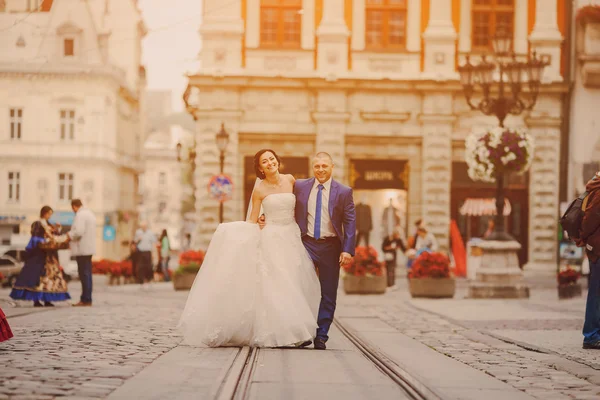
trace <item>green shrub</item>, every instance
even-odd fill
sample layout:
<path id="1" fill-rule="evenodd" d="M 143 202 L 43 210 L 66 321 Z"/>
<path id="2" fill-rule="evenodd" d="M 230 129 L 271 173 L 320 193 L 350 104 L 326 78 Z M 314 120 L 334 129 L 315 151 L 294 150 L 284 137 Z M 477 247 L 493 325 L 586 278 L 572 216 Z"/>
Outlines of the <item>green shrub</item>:
<path id="1" fill-rule="evenodd" d="M 197 263 L 188 263 L 190 264 L 180 265 L 178 268 L 175 272 L 175 274 L 181 274 L 192 273 L 196 274 L 200 270 L 201 264 Z"/>

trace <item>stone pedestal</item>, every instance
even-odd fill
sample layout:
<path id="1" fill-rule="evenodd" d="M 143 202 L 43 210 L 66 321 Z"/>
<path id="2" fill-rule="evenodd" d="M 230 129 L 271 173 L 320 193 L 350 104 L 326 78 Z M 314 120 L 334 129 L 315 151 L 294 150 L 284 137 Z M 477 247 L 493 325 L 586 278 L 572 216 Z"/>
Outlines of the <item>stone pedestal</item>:
<path id="1" fill-rule="evenodd" d="M 519 263 L 517 253 L 522 246 L 516 241 L 495 241 L 491 240 L 482 242 L 479 247 L 483 250 L 481 262 L 481 266 L 477 272 L 475 280 L 469 283 L 469 298 L 529 298 L 529 288 L 523 281 L 523 274 L 519 267 Z"/>

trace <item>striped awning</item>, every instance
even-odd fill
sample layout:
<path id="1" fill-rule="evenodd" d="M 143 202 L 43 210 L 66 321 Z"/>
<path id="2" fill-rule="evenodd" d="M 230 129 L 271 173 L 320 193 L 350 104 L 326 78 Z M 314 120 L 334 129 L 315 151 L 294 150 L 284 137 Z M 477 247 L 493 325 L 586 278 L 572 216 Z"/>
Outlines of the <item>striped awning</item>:
<path id="1" fill-rule="evenodd" d="M 496 216 L 496 200 L 493 198 L 467 198 L 461 207 L 459 211 L 461 215 L 468 216 Z M 505 199 L 504 216 L 509 216 L 512 211 L 510 201 L 506 198 Z"/>

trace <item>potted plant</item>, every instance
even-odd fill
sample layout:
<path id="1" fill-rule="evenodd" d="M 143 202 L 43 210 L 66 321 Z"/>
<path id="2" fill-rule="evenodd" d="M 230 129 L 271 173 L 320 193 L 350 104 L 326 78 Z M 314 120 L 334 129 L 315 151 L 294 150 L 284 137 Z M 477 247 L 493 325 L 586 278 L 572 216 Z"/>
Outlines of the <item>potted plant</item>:
<path id="1" fill-rule="evenodd" d="M 179 260 L 179 266 L 172 276 L 173 285 L 175 290 L 189 290 L 192 286 L 196 276 L 201 267 L 204 257 L 204 252 L 200 251 L 190 251 L 192 250 L 181 253 Z"/>
<path id="2" fill-rule="evenodd" d="M 350 263 L 342 267 L 344 290 L 346 294 L 380 294 L 385 293 L 387 286 L 387 282 L 385 264 L 379 261 L 377 252 L 373 246 L 368 247 L 360 246 L 356 248 L 355 255 Z"/>
<path id="3" fill-rule="evenodd" d="M 438 252 L 433 253 L 425 252 L 417 257 L 408 275 L 410 293 L 413 298 L 450 298 L 454 297 L 456 285 L 454 278 L 450 276 L 449 258 L 446 255 Z"/>
<path id="4" fill-rule="evenodd" d="M 557 276 L 558 286 L 558 291 L 559 299 L 567 299 L 576 297 L 580 297 L 582 294 L 582 289 L 581 285 L 578 281 L 580 274 L 575 270 L 569 267 L 568 267 L 559 271 Z"/>

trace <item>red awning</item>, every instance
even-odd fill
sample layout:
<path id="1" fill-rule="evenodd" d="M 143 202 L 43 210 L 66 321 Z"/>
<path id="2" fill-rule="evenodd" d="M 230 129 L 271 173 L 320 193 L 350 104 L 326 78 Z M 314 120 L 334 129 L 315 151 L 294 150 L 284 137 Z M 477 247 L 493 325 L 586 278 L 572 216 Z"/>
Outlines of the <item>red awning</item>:
<path id="1" fill-rule="evenodd" d="M 496 200 L 493 198 L 467 198 L 461 207 L 459 211 L 461 215 L 468 216 L 496 216 Z M 509 216 L 512 210 L 509 200 L 505 198 L 504 216 Z"/>

